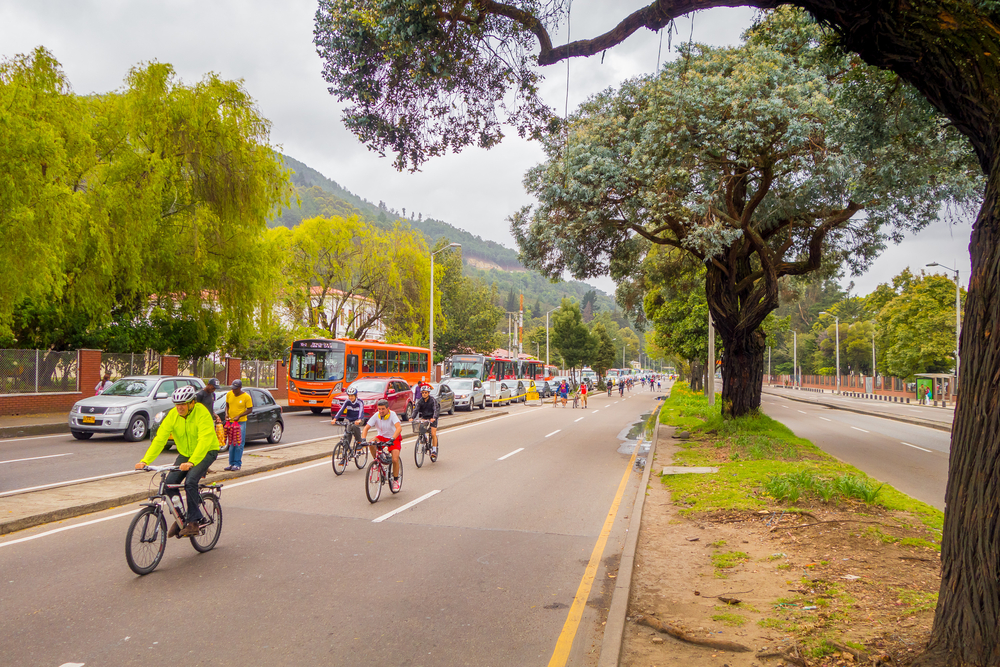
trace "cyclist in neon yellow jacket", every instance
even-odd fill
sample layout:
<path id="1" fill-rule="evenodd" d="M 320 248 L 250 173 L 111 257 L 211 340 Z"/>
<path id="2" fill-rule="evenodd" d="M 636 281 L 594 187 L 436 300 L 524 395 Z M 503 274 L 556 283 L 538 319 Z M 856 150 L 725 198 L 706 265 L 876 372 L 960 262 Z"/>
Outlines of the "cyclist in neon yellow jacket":
<path id="1" fill-rule="evenodd" d="M 169 437 L 173 438 L 178 454 L 174 465 L 181 469 L 169 472 L 166 484 L 180 484 L 183 479 L 187 505 L 187 510 L 183 527 L 174 522 L 168 532 L 169 536 L 189 537 L 199 533 L 201 523 L 207 522 L 200 509 L 199 482 L 218 455 L 219 445 L 213 418 L 205 406 L 197 402 L 195 388 L 189 385 L 175 390 L 171 396 L 176 408 L 169 411 L 160 426 L 156 435 L 141 462 L 137 463 L 135 468 L 141 470 L 154 461 L 164 448 Z M 167 494 L 173 496 L 179 492 L 175 489 L 168 489 Z"/>

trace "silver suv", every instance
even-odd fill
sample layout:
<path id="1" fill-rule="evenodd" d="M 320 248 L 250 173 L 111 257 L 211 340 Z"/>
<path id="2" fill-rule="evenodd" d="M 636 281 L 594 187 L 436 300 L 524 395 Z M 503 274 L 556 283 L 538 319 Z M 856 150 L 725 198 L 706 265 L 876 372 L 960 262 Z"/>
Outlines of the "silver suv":
<path id="1" fill-rule="evenodd" d="M 180 386 L 191 385 L 198 391 L 205 385 L 200 379 L 192 377 L 150 375 L 125 377 L 114 382 L 99 395 L 81 400 L 74 405 L 69 414 L 68 421 L 71 433 L 76 439 L 85 440 L 96 434 L 123 435 L 127 441 L 140 441 L 147 437 L 152 416 L 172 406 L 171 393 Z"/>

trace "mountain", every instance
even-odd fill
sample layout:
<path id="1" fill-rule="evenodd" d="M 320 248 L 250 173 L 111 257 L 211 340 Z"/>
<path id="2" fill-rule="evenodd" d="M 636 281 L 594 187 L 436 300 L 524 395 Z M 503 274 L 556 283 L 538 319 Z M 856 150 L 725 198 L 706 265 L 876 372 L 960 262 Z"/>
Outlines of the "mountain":
<path id="1" fill-rule="evenodd" d="M 368 223 L 387 228 L 396 223 L 407 224 L 422 233 L 430 246 L 442 237 L 461 244 L 466 274 L 480 277 L 489 284 L 496 284 L 500 297 L 506 297 L 510 289 L 524 294 L 526 307 L 530 309 L 538 300 L 545 310 L 558 306 L 562 297 L 567 296 L 582 301 L 584 294 L 596 288 L 579 281 L 566 281 L 554 283 L 536 272 L 527 270 L 519 263 L 517 252 L 493 241 L 487 240 L 445 222 L 430 218 L 406 218 L 382 202 L 375 204 L 357 196 L 314 169 L 289 156 L 282 155 L 285 164 L 292 172 L 292 181 L 300 203 L 284 210 L 268 224 L 273 227 L 280 225 L 292 228 L 307 218 L 323 215 L 357 216 Z M 598 289 L 595 310 L 615 310 L 614 300 Z"/>

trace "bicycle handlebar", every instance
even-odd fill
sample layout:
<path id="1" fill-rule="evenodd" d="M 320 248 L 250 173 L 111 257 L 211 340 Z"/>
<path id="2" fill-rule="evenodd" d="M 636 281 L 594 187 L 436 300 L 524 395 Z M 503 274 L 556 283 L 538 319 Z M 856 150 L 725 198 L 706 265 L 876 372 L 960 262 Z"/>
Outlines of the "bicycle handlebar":
<path id="1" fill-rule="evenodd" d="M 158 466 L 154 465 L 146 465 L 144 468 L 135 470 L 137 472 L 147 472 L 152 471 L 152 472 L 175 471 L 180 470 L 180 466 L 168 465 L 162 465 Z"/>

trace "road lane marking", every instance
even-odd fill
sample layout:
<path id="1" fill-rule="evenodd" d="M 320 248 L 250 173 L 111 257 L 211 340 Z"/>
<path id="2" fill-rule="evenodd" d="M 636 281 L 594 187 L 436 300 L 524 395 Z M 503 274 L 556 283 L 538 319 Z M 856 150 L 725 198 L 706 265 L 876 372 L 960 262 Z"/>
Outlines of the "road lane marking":
<path id="1" fill-rule="evenodd" d="M 99 476 L 59 482 L 43 485 L 18 489 L 0 493 L 0 497 L 12 495 L 50 488 L 70 485 L 85 482 L 133 474 L 137 471 L 134 470 L 108 474 Z"/>
<path id="2" fill-rule="evenodd" d="M 557 429 L 557 430 L 550 433 L 545 436 L 545 438 L 547 438 L 560 432 L 561 430 L 562 429 Z"/>
<path id="3" fill-rule="evenodd" d="M 786 409 L 790 409 L 789 406 L 785 405 L 781 405 L 780 407 L 782 407 Z"/>
<path id="4" fill-rule="evenodd" d="M 69 434 L 66 432 L 64 433 L 50 435 L 34 436 L 14 438 L 8 438 L 0 439 L 0 443 L 15 442 L 20 441 L 64 437 Z"/>
<path id="5" fill-rule="evenodd" d="M 591 556 L 551 658 L 547 667 L 565 667 L 569 657 L 573 642 L 601 560 L 608 539 L 632 470 L 634 466 L 638 448 L 632 455 L 623 475 L 614 500 L 610 508 L 603 527 Z"/>
<path id="6" fill-rule="evenodd" d="M 72 455 L 72 453 L 62 453 L 64 454 L 49 455 L 19 459 L 0 461 L 0 464 L 11 463 L 44 459 L 59 457 L 65 456 Z"/>
<path id="7" fill-rule="evenodd" d="M 441 492 L 441 490 L 434 490 L 382 516 L 372 520 L 373 523 L 382 522 L 391 517 L 410 508 L 423 501 Z"/>
<path id="8" fill-rule="evenodd" d="M 930 453 L 932 450 L 921 447 L 905 442 L 901 442 L 901 444 L 913 448 L 926 452 Z"/>
<path id="9" fill-rule="evenodd" d="M 807 413 L 801 410 L 798 410 L 796 411 L 802 414 L 807 414 Z"/>
<path id="10" fill-rule="evenodd" d="M 611 404 L 610 404 L 603 406 L 603 408 L 607 408 L 611 406 Z"/>
<path id="11" fill-rule="evenodd" d="M 851 426 L 852 429 L 860 431 L 866 433 L 870 433 L 870 431 L 853 426 Z"/>
<path id="12" fill-rule="evenodd" d="M 524 451 L 524 448 L 518 448 L 518 449 L 511 452 L 497 459 L 497 461 L 501 461 L 506 459 L 522 451 Z"/>
<path id="13" fill-rule="evenodd" d="M 584 417 L 581 417 L 575 420 L 574 419 L 574 423 L 581 421 Z"/>
<path id="14" fill-rule="evenodd" d="M 305 470 L 321 466 L 329 465 L 329 461 L 325 460 L 321 463 L 308 465 L 277 473 L 275 473 L 235 483 L 224 483 L 225 488 L 233 488 L 248 484 L 254 483 Z"/>
<path id="15" fill-rule="evenodd" d="M 819 417 L 819 419 L 829 422 L 832 422 L 832 420 L 823 417 Z"/>
<path id="16" fill-rule="evenodd" d="M 136 510 L 130 510 L 130 511 L 106 517 L 55 529 L 34 535 L 5 542 L 0 542 L 0 548 L 32 540 L 69 530 L 90 525 L 123 517 L 132 516 L 136 515 Z"/>
<path id="17" fill-rule="evenodd" d="M 596 410 L 592 411 L 592 414 L 596 414 L 600 411 L 599 410 Z"/>

